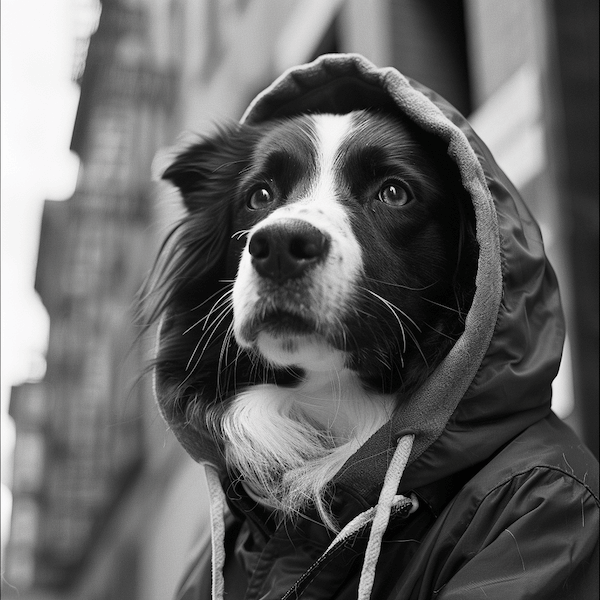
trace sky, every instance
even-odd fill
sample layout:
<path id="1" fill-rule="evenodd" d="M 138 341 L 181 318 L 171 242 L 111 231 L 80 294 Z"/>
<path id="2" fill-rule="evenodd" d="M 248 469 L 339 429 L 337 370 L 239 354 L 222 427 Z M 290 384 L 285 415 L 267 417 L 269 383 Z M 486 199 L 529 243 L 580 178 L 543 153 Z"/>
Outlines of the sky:
<path id="1" fill-rule="evenodd" d="M 12 450 L 14 443 L 14 427 L 7 413 L 11 386 L 42 377 L 45 369 L 44 355 L 47 343 L 49 320 L 45 310 L 33 288 L 44 199 L 65 200 L 74 192 L 79 160 L 69 149 L 71 136 L 79 95 L 79 88 L 71 79 L 74 62 L 76 37 L 92 27 L 97 14 L 97 0 L 1 0 L 1 234 L 1 345 L 2 549 L 8 532 L 11 499 L 8 487 L 12 469 Z"/>

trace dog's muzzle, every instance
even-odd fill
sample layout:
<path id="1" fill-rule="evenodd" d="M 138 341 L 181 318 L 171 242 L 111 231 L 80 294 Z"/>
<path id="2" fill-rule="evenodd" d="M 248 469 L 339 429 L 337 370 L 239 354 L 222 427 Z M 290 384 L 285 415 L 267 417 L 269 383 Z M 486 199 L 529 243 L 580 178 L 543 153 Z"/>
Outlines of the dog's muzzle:
<path id="1" fill-rule="evenodd" d="M 299 219 L 285 219 L 265 226 L 254 232 L 249 240 L 248 251 L 252 258 L 252 265 L 259 275 L 278 283 L 301 277 L 311 268 L 324 261 L 327 256 L 331 241 L 330 237 L 309 223 Z"/>
<path id="2" fill-rule="evenodd" d="M 312 357 L 336 354 L 345 335 L 342 330 L 344 314 L 353 296 L 361 266 L 361 249 L 353 234 L 346 214 L 342 206 L 333 202 L 320 204 L 299 203 L 280 208 L 251 230 L 246 247 L 242 253 L 232 294 L 233 306 L 233 332 L 239 347 L 253 350 L 273 364 L 284 365 L 298 365 L 307 363 L 309 351 Z"/>

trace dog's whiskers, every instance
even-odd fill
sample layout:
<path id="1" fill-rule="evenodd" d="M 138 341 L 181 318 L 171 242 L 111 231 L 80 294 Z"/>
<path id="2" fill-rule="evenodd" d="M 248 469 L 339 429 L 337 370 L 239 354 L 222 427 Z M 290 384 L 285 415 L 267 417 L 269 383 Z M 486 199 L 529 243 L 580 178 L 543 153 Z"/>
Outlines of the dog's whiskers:
<path id="1" fill-rule="evenodd" d="M 206 322 L 203 330 L 207 327 L 208 320 L 211 316 L 214 311 L 215 313 L 218 309 L 228 310 L 233 308 L 232 299 L 233 290 L 228 290 L 216 301 L 209 312 L 206 317 Z M 223 314 L 222 310 L 219 315 Z"/>
<path id="2" fill-rule="evenodd" d="M 395 311 L 405 318 L 421 333 L 421 330 L 414 320 L 401 309 L 389 301 L 378 294 L 367 288 L 361 288 L 363 289 L 371 294 L 377 298 L 393 312 Z"/>
<path id="3" fill-rule="evenodd" d="M 231 297 L 233 292 L 233 288 L 224 292 L 215 302 L 208 313 L 191 326 L 184 331 L 182 335 L 184 335 L 203 322 L 205 323 L 202 328 L 203 332 L 206 328 L 213 313 L 224 305 L 227 309 L 227 305 L 231 305 Z M 216 294 L 216 293 L 211 296 L 212 299 Z"/>
<path id="4" fill-rule="evenodd" d="M 432 283 L 422 287 L 417 288 L 405 285 L 381 280 L 370 277 L 365 277 L 366 280 L 372 282 L 395 287 L 403 289 L 410 291 L 423 291 L 428 289 L 434 286 L 437 282 L 432 282 Z"/>
<path id="5" fill-rule="evenodd" d="M 406 330 L 409 336 L 413 341 L 415 345 L 416 348 L 423 359 L 424 363 L 425 363 L 426 367 L 429 367 L 429 362 L 426 357 L 422 350 L 421 346 L 414 333 L 408 328 Z"/>
<path id="6" fill-rule="evenodd" d="M 231 238 L 239 240 L 250 233 L 251 229 L 247 229 L 245 230 L 240 230 L 232 234 Z"/>
<path id="7" fill-rule="evenodd" d="M 443 332 L 428 324 L 429 323 L 424 323 L 425 326 L 441 336 L 447 338 L 447 339 L 452 341 L 456 341 L 456 338 Z"/>
<path id="8" fill-rule="evenodd" d="M 233 310 L 231 298 L 231 290 L 227 290 L 215 303 L 206 317 L 197 322 L 193 327 L 204 321 L 203 330 L 204 332 L 196 344 L 186 366 L 185 370 L 190 372 L 184 381 L 187 381 L 197 367 L 203 356 L 207 348 L 221 324 Z M 206 343 L 195 362 L 194 366 L 190 371 L 190 367 L 199 348 L 206 338 Z M 215 311 L 219 311 L 213 319 L 209 322 L 210 317 Z M 188 328 L 185 333 L 192 328 Z"/>
<path id="9" fill-rule="evenodd" d="M 455 308 L 435 301 L 424 297 L 421 299 L 423 300 L 444 309 L 455 313 L 462 317 L 464 312 L 460 310 Z"/>
<path id="10" fill-rule="evenodd" d="M 399 315 L 405 316 L 405 313 L 399 309 L 394 305 L 374 292 L 366 288 L 363 289 L 370 293 L 384 304 L 390 311 L 393 314 L 399 325 L 401 334 L 402 335 L 403 345 L 402 354 L 405 353 L 407 348 L 405 328 Z"/>
<path id="11" fill-rule="evenodd" d="M 221 375 L 228 369 L 227 361 L 229 349 L 233 336 L 233 322 L 231 322 L 228 327 L 222 343 L 217 368 L 217 396 L 221 397 Z M 225 363 L 225 367 L 223 367 L 223 363 Z"/>
<path id="12" fill-rule="evenodd" d="M 190 310 L 192 311 L 200 310 L 199 309 L 210 301 L 216 296 L 222 292 L 221 288 L 212 294 L 205 300 L 201 303 L 195 306 Z M 232 287 L 234 283 L 234 280 L 219 280 L 219 283 L 223 283 L 228 285 Z M 232 291 L 231 289 L 230 292 Z"/>
<path id="13" fill-rule="evenodd" d="M 405 353 L 407 348 L 407 343 L 406 336 L 408 335 L 415 345 L 426 365 L 429 366 L 428 361 L 422 350 L 418 340 L 412 330 L 402 322 L 401 316 L 406 319 L 421 333 L 421 328 L 416 324 L 414 320 L 398 307 L 389 301 L 373 291 L 363 287 L 364 291 L 368 292 L 380 301 L 395 317 L 400 327 L 403 343 L 403 349 L 401 355 Z M 404 362 L 402 358 L 402 367 Z"/>
<path id="14" fill-rule="evenodd" d="M 192 372 L 196 369 L 210 343 L 217 331 L 220 324 L 225 320 L 232 309 L 229 307 L 225 307 L 217 318 L 205 332 L 197 343 L 186 367 L 186 371 L 189 370 L 191 364 L 198 349 L 206 337 L 206 342 L 195 363 Z"/>

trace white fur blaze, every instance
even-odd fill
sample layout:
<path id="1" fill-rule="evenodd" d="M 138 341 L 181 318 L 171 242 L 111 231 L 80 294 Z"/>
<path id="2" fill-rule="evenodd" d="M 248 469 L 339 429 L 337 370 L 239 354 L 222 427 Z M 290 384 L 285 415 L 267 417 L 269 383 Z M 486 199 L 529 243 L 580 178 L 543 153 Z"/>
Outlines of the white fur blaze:
<path id="1" fill-rule="evenodd" d="M 310 177 L 308 190 L 303 197 L 274 211 L 250 231 L 248 240 L 262 228 L 291 219 L 303 221 L 318 229 L 331 240 L 326 258 L 301 279 L 301 283 L 283 284 L 277 289 L 258 274 L 254 268 L 247 243 L 242 255 L 233 291 L 234 333 L 240 347 L 256 349 L 268 362 L 284 366 L 294 365 L 312 367 L 303 363 L 308 359 L 314 363 L 315 350 L 320 357 L 317 363 L 328 364 L 327 368 L 339 368 L 339 352 L 325 345 L 322 334 L 340 332 L 340 319 L 348 309 L 359 276 L 362 270 L 362 254 L 360 246 L 353 233 L 348 213 L 340 197 L 336 183 L 335 162 L 341 145 L 351 130 L 351 116 L 318 115 L 313 117 L 317 141 L 316 151 L 318 168 Z M 317 335 L 281 335 L 260 331 L 260 315 L 268 308 L 289 312 L 300 311 L 315 318 Z M 257 330 L 248 331 L 249 323 L 256 323 Z M 294 287 L 302 286 L 302 290 L 289 291 Z"/>

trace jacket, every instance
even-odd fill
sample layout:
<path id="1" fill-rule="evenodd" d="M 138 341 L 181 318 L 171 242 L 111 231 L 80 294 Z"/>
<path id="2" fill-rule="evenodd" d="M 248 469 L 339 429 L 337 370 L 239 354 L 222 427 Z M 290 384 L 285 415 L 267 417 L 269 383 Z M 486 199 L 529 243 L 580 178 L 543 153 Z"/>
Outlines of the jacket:
<path id="1" fill-rule="evenodd" d="M 227 504 L 223 537 L 213 548 L 224 555 L 225 598 L 253 600 L 298 599 L 356 600 L 372 522 L 359 520 L 376 506 L 399 439 L 408 434 L 415 437 L 397 493 L 418 499 L 417 511 L 393 510 L 386 528 L 368 595 L 376 600 L 473 599 L 590 599 L 598 597 L 598 463 L 574 433 L 551 412 L 552 381 L 558 371 L 564 339 L 564 323 L 556 277 L 546 257 L 539 228 L 517 192 L 463 116 L 435 93 L 391 68 L 379 69 L 359 55 L 324 55 L 314 62 L 287 71 L 251 103 L 242 120 L 255 123 L 303 111 L 345 112 L 374 105 L 402 112 L 420 126 L 443 139 L 474 205 L 479 254 L 475 294 L 462 336 L 428 380 L 400 410 L 354 454 L 333 480 L 333 514 L 341 525 L 360 522 L 347 537 L 338 541 L 321 523 L 316 513 L 277 528 L 268 511 L 255 503 L 224 469 L 216 472 L 221 489 L 210 489 Z M 203 600 L 211 597 L 211 548 L 208 534 L 201 539 L 178 592 L 177 600 Z M 180 423 L 168 423 L 195 461 L 206 461 L 208 440 Z"/>

